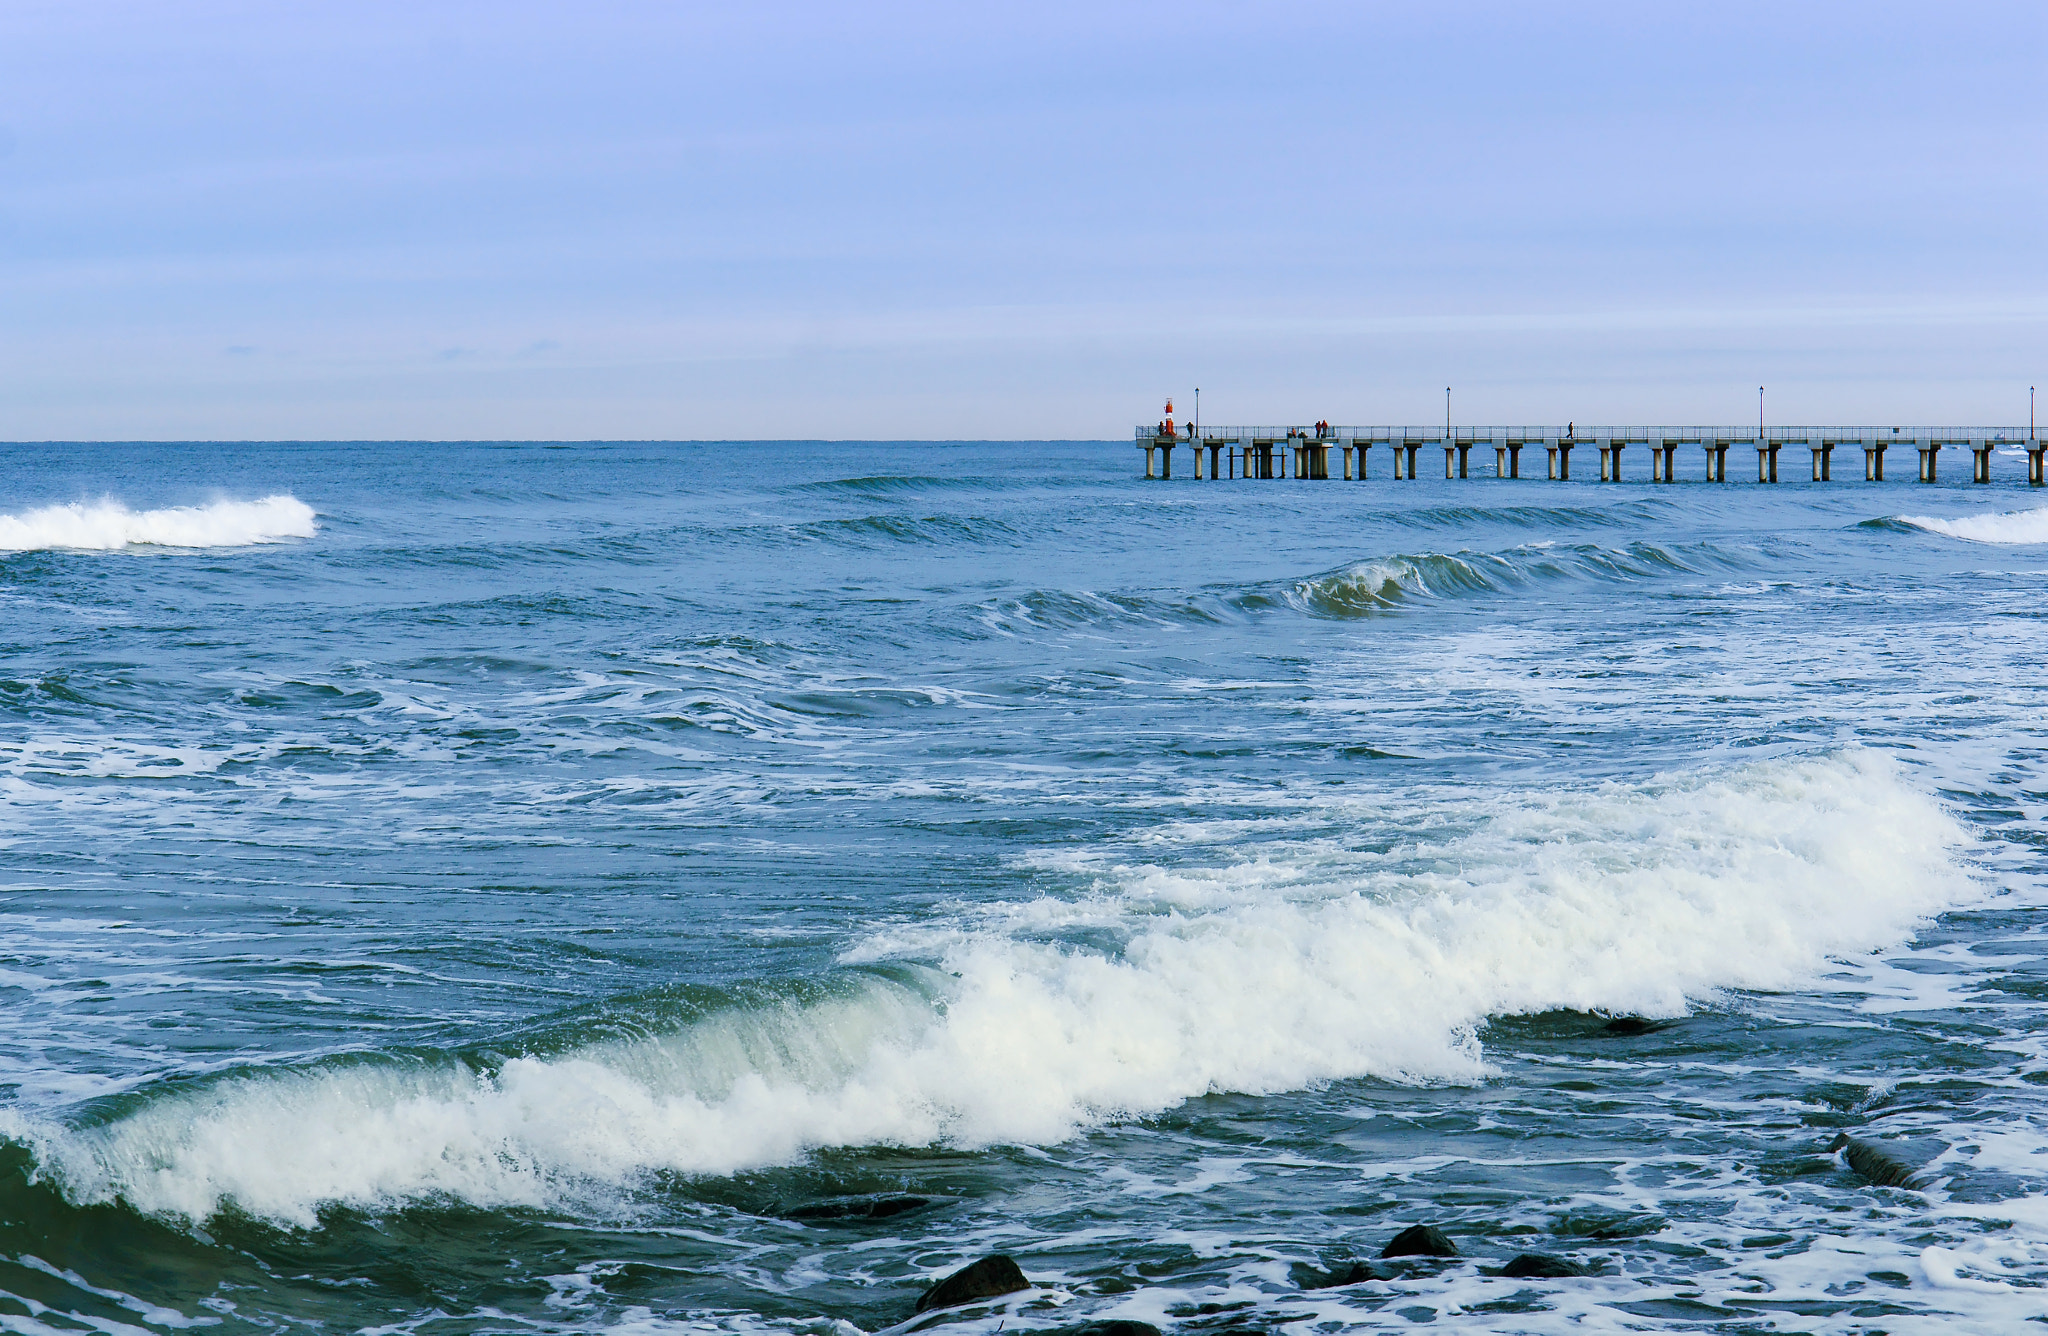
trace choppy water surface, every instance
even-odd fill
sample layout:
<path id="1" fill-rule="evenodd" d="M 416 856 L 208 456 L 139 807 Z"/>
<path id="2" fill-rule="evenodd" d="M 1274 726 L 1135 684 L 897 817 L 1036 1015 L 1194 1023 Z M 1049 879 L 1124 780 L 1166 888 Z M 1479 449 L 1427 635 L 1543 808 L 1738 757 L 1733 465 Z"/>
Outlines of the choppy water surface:
<path id="1" fill-rule="evenodd" d="M 7 446 L 0 548 L 0 1324 L 10 1331 L 801 1332 L 847 1336 L 902 1324 L 929 1282 L 986 1251 L 1013 1254 L 1039 1288 L 944 1323 L 960 1336 L 1132 1317 L 1187 1334 L 1345 1329 L 1821 1331 L 1999 1329 L 2048 1312 L 2048 887 L 2042 858 L 2048 496 L 2000 484 L 1141 483 L 1128 446 L 377 445 Z M 1445 1228 L 1463 1260 L 1375 1265 L 1374 1280 L 1314 1289 L 1416 1222 Z M 1831 1146 L 1846 1131 L 1921 1173 L 1914 1187 L 1875 1185 Z M 1596 1274 L 1533 1281 L 1492 1274 L 1522 1251 L 1570 1257 Z"/>

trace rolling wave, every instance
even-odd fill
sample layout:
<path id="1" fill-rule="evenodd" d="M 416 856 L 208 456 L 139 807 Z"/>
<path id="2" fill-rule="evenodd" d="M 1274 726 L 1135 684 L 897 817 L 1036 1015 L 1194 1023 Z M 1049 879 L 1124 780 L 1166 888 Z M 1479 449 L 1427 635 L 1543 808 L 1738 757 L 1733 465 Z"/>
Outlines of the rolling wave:
<path id="1" fill-rule="evenodd" d="M 87 1120 L 56 1124 L 0 1113 L 0 1133 L 33 1149 L 39 1170 L 78 1205 L 121 1202 L 154 1217 L 197 1223 L 225 1209 L 308 1228 L 333 1205 L 375 1211 L 426 1201 L 547 1208 L 626 1200 L 654 1174 L 718 1175 L 789 1162 L 830 1146 L 1050 1144 L 1112 1118 L 1151 1115 L 1208 1092 L 1277 1093 L 1344 1078 L 1463 1083 L 1488 1074 L 1478 1030 L 1491 1017 L 1566 1009 L 1669 1017 L 1729 989 L 1783 989 L 1809 982 L 1839 960 L 1903 941 L 1926 918 L 1978 894 L 1952 858 L 1963 830 L 1886 755 L 1863 750 L 1493 802 L 1481 813 L 1442 814 L 1466 833 L 1383 853 L 1330 841 L 1262 844 L 1259 856 L 1199 869 L 1104 864 L 1095 895 L 997 905 L 969 918 L 873 931 L 842 954 L 842 968 L 822 981 L 619 1005 L 496 1052 L 358 1056 L 143 1091 Z"/>
<path id="2" fill-rule="evenodd" d="M 175 507 L 137 512 L 114 500 L 54 505 L 14 515 L 0 515 L 0 553 L 61 549 L 110 551 L 136 546 L 211 548 L 248 546 L 314 536 L 316 527 L 314 510 L 289 494 L 278 494 L 252 501 L 221 501 L 202 506 Z"/>
<path id="3" fill-rule="evenodd" d="M 1704 544 L 1667 547 L 1641 541 L 1624 546 L 1529 544 L 1494 553 L 1478 552 L 1397 554 L 1353 562 L 1303 579 L 1210 589 L 1179 597 L 1040 589 L 979 606 L 982 624 L 1003 635 L 1025 628 L 1064 629 L 1111 625 L 1217 623 L 1246 615 L 1286 609 L 1322 618 L 1357 618 L 1388 612 L 1422 600 L 1444 600 L 1498 593 L 1553 580 L 1634 580 L 1741 568 L 1749 563 L 1744 553 Z"/>

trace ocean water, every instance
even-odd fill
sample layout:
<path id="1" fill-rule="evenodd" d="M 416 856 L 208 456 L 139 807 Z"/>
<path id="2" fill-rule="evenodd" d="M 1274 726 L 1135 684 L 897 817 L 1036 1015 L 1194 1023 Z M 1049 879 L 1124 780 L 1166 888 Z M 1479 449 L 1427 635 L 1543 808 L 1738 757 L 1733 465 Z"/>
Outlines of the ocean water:
<path id="1" fill-rule="evenodd" d="M 902 1327 L 933 1280 L 990 1251 L 1015 1256 L 1035 1288 L 934 1320 L 959 1336 L 1134 1318 L 1179 1333 L 2012 1330 L 2048 1313 L 2047 500 L 2003 457 L 1997 483 L 1144 482 L 1127 443 L 6 445 L 0 517 L 0 1327 L 9 1332 L 862 1333 Z M 1445 1229 L 1461 1258 L 1377 1262 L 1392 1234 L 1414 1223 Z M 1918 1173 L 1910 1187 L 1873 1183 L 1834 1146 L 1847 1133 Z M 1523 1251 L 1571 1258 L 1591 1274 L 1553 1280 L 1495 1274 Z M 1317 1289 L 1356 1260 L 1372 1278 Z"/>

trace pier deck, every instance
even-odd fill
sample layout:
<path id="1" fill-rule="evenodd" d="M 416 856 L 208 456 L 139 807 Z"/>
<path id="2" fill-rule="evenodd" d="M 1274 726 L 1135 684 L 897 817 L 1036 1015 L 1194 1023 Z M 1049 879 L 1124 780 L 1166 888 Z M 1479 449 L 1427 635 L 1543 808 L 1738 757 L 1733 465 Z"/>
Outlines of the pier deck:
<path id="1" fill-rule="evenodd" d="M 1642 446 L 1650 455 L 1649 482 L 1676 482 L 1680 446 L 1702 450 L 1705 481 L 1726 482 L 1728 451 L 1756 452 L 1759 483 L 1778 483 L 1778 456 L 1786 448 L 1809 451 L 1812 481 L 1832 481 L 1832 452 L 1838 447 L 1862 450 L 1867 481 L 1883 481 L 1886 451 L 1907 446 L 1917 454 L 1917 479 L 1929 483 L 1937 481 L 1937 458 L 1944 447 L 1970 450 L 1973 482 L 1989 483 L 1992 456 L 2000 447 L 2025 447 L 2029 484 L 2044 485 L 2044 445 L 2025 428 L 1861 426 L 1627 426 L 1578 428 L 1573 426 L 1332 427 L 1259 426 L 1203 427 L 1169 435 L 1147 426 L 1136 429 L 1136 445 L 1146 453 L 1146 478 L 1171 478 L 1174 450 L 1192 450 L 1195 479 L 1367 479 L 1372 448 L 1390 449 L 1393 479 L 1416 478 L 1419 454 L 1426 449 L 1443 449 L 1446 478 L 1471 476 L 1473 449 L 1493 450 L 1495 478 L 1521 478 L 1521 452 L 1529 447 L 1544 450 L 1546 479 L 1569 480 L 1573 449 L 1598 451 L 1600 481 L 1623 481 L 1622 457 L 1630 446 Z M 1341 473 L 1332 467 L 1341 452 Z"/>

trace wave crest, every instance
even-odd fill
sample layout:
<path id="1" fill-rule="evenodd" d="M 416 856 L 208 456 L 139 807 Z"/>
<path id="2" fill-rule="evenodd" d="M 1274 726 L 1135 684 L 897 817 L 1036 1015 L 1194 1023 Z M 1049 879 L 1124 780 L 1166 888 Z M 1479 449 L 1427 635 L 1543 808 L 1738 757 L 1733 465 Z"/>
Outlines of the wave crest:
<path id="1" fill-rule="evenodd" d="M 117 500 L 53 505 L 14 515 L 0 515 L 0 553 L 62 549 L 108 551 L 143 545 L 188 548 L 236 547 L 312 537 L 316 529 L 314 509 L 289 494 L 278 494 L 251 501 L 221 501 L 202 506 L 175 507 L 137 512 Z"/>
<path id="2" fill-rule="evenodd" d="M 1974 542 L 2009 545 L 2048 544 L 2048 506 L 2024 510 L 1989 513 L 1949 518 L 1898 515 L 1896 523 L 1940 535 Z"/>

